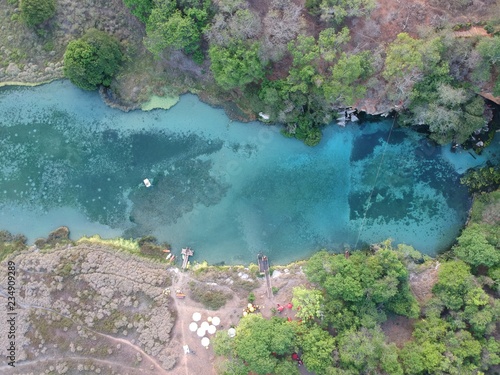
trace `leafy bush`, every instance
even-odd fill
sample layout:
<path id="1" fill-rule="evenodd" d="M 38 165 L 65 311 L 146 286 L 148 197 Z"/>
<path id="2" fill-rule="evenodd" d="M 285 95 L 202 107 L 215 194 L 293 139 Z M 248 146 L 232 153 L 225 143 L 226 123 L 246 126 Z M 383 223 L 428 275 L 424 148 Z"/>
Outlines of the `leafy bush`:
<path id="1" fill-rule="evenodd" d="M 163 260 L 165 254 L 162 249 L 171 247 L 167 244 L 158 244 L 157 239 L 152 236 L 145 236 L 141 238 L 137 241 L 140 248 L 140 254 L 145 257 L 157 260 Z"/>
<path id="2" fill-rule="evenodd" d="M 479 169 L 470 170 L 460 179 L 461 183 L 467 185 L 467 186 L 471 192 L 475 192 L 484 191 L 482 192 L 492 191 L 499 187 L 500 183 L 500 167 L 487 166 Z"/>
<path id="3" fill-rule="evenodd" d="M 124 0 L 124 4 L 130 9 L 131 13 L 144 23 L 146 23 L 149 16 L 153 8 L 153 0 Z"/>
<path id="4" fill-rule="evenodd" d="M 208 288 L 204 285 L 192 282 L 190 285 L 191 295 L 192 299 L 203 304 L 207 309 L 213 310 L 217 310 L 225 305 L 228 300 L 232 299 L 232 294 L 213 288 Z"/>
<path id="5" fill-rule="evenodd" d="M 96 90 L 100 85 L 109 86 L 113 78 L 117 72 L 123 59 L 123 56 L 118 41 L 113 37 L 104 32 L 94 29 L 90 29 L 82 38 L 70 42 L 67 47 L 64 57 L 64 74 L 72 83 L 81 88 L 87 90 Z"/>
<path id="6" fill-rule="evenodd" d="M 242 88 L 249 83 L 261 80 L 264 76 L 263 66 L 258 55 L 259 47 L 258 42 L 248 46 L 240 42 L 227 47 L 213 46 L 209 49 L 209 54 L 211 61 L 211 69 L 214 74 L 214 77 L 218 85 L 227 90 L 238 88 Z"/>
<path id="7" fill-rule="evenodd" d="M 23 20 L 28 26 L 33 27 L 37 26 L 43 23 L 54 16 L 56 8 L 55 0 L 22 0 L 20 4 L 21 15 Z"/>
<path id="8" fill-rule="evenodd" d="M 202 63 L 204 59 L 204 55 L 201 49 L 201 36 L 213 15 L 211 2 L 206 0 L 188 0 L 184 1 L 166 0 L 156 0 L 152 7 L 146 7 L 142 15 L 138 18 L 146 22 L 146 30 L 147 36 L 144 41 L 147 49 L 157 57 L 166 49 L 175 50 L 181 50 L 192 57 L 195 62 Z M 136 15 L 138 9 L 137 4 L 147 3 L 148 0 L 126 0 L 137 5 L 134 11 Z"/>
<path id="9" fill-rule="evenodd" d="M 23 235 L 13 235 L 7 231 L 0 231 L 0 261 L 6 258 L 12 253 L 26 249 L 27 238 Z"/>
<path id="10" fill-rule="evenodd" d="M 248 301 L 249 303 L 253 303 L 254 302 L 256 298 L 254 293 L 252 291 L 248 296 Z"/>
<path id="11" fill-rule="evenodd" d="M 454 248 L 454 253 L 465 262 L 475 267 L 482 265 L 490 267 L 496 265 L 500 265 L 500 248 L 495 247 L 496 241 L 490 232 L 494 232 L 490 225 L 481 224 L 472 224 L 467 227 L 458 238 L 458 243 Z"/>
<path id="12" fill-rule="evenodd" d="M 350 0 L 306 0 L 305 6 L 312 15 L 320 15 L 322 20 L 333 22 L 339 24 L 349 17 L 359 17 L 368 15 L 376 6 L 376 2 L 372 0 L 358 0 L 354 1 Z"/>
<path id="13" fill-rule="evenodd" d="M 484 26 L 485 31 L 489 34 L 492 34 L 495 30 L 493 26 L 489 24 L 488 24 Z"/>

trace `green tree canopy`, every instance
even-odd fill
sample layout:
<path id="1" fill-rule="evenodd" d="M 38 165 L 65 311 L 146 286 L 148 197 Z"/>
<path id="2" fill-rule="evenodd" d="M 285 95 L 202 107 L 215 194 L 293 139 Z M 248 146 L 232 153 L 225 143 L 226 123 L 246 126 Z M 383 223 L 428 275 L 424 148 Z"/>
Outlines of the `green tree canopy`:
<path id="1" fill-rule="evenodd" d="M 154 6 L 153 0 L 124 0 L 124 4 L 131 10 L 131 13 L 144 23 L 146 23 L 151 13 Z"/>
<path id="2" fill-rule="evenodd" d="M 328 28 L 323 30 L 319 33 L 318 40 L 319 51 L 322 58 L 326 61 L 333 61 L 336 57 L 340 50 L 342 46 L 349 42 L 350 38 L 350 32 L 348 28 L 344 27 L 341 31 L 337 33 L 334 28 Z"/>
<path id="3" fill-rule="evenodd" d="M 368 52 L 349 55 L 342 53 L 337 62 L 331 69 L 331 78 L 325 83 L 324 88 L 325 98 L 331 102 L 340 105 L 349 106 L 354 105 L 355 101 L 362 98 L 366 92 L 366 87 L 360 83 L 364 79 L 371 73 L 372 69 Z"/>
<path id="4" fill-rule="evenodd" d="M 462 261 L 451 261 L 440 265 L 438 281 L 433 288 L 433 293 L 441 299 L 447 308 L 454 310 L 458 310 L 464 306 L 465 302 L 465 297 L 467 293 L 474 285 L 473 278 L 470 272 L 470 267 Z"/>
<path id="5" fill-rule="evenodd" d="M 478 71 L 483 70 L 489 71 L 497 76 L 495 85 L 493 91 L 493 95 L 500 96 L 500 36 L 496 36 L 483 38 L 477 45 L 477 50 L 484 59 L 484 64 L 478 67 Z"/>
<path id="6" fill-rule="evenodd" d="M 393 78 L 401 77 L 411 75 L 417 76 L 424 72 L 430 72 L 434 71 L 436 67 L 441 60 L 441 54 L 444 48 L 442 43 L 439 38 L 424 40 L 413 38 L 406 33 L 401 33 L 397 35 L 396 40 L 391 43 L 387 49 L 387 56 L 385 62 L 385 68 L 383 72 L 383 77 L 389 80 Z"/>
<path id="7" fill-rule="evenodd" d="M 500 303 L 494 300 L 487 295 L 482 288 L 477 287 L 468 291 L 465 297 L 465 305 L 462 312 L 458 315 L 470 326 L 470 331 L 477 337 L 482 337 L 486 334 L 491 334 L 500 316 Z"/>
<path id="8" fill-rule="evenodd" d="M 341 367 L 350 370 L 354 373 L 362 374 L 383 373 L 394 375 L 403 375 L 403 371 L 401 366 L 398 361 L 398 348 L 393 344 L 386 344 L 384 335 L 380 329 L 370 329 L 362 328 L 358 331 L 349 331 L 345 332 L 338 337 L 338 348 L 339 360 Z"/>
<path id="9" fill-rule="evenodd" d="M 486 124 L 484 116 L 484 100 L 460 82 L 456 81 L 450 76 L 447 62 L 441 61 L 430 70 L 426 68 L 420 74 L 421 78 L 418 78 L 411 88 L 409 111 L 404 114 L 408 118 L 403 121 L 409 124 L 423 124 L 428 125 L 431 132 L 431 138 L 442 145 L 453 141 L 462 143 L 468 139 L 473 132 Z M 395 79 L 395 82 L 405 82 L 405 76 Z M 409 87 L 403 86 L 403 92 L 407 93 Z"/>
<path id="10" fill-rule="evenodd" d="M 82 38 L 70 42 L 67 47 L 64 57 L 64 74 L 72 83 L 81 88 L 87 90 L 96 90 L 100 85 L 109 86 L 113 78 L 118 71 L 123 58 L 119 43 L 115 38 L 104 32 L 94 29 L 90 29 Z"/>
<path id="11" fill-rule="evenodd" d="M 377 3 L 373 0 L 306 0 L 306 7 L 314 14 L 320 15 L 323 20 L 333 22 L 339 24 L 343 22 L 345 18 L 354 17 L 367 16 L 375 7 Z"/>
<path id="12" fill-rule="evenodd" d="M 472 375 L 483 366 L 486 368 L 497 361 L 495 345 L 491 346 L 491 355 L 488 351 L 488 345 L 482 338 L 479 340 L 473 337 L 470 332 L 454 327 L 455 323 L 451 324 L 437 316 L 429 316 L 415 324 L 413 335 L 413 340 L 408 342 L 401 351 L 400 356 L 406 374 L 428 374 L 432 373 L 455 374 L 467 373 Z"/>
<path id="13" fill-rule="evenodd" d="M 329 368 L 333 366 L 333 352 L 335 348 L 334 339 L 328 332 L 315 325 L 310 326 L 304 325 L 300 325 L 297 330 L 297 341 L 302 353 L 302 358 L 307 369 L 317 374 L 324 374 Z"/>
<path id="14" fill-rule="evenodd" d="M 324 298 L 320 290 L 314 289 L 307 289 L 302 286 L 298 286 L 293 289 L 293 294 L 292 301 L 294 308 L 296 310 L 296 317 L 305 320 L 320 318 L 322 315 L 322 311 L 324 300 Z"/>
<path id="15" fill-rule="evenodd" d="M 464 177 L 460 179 L 461 183 L 467 185 L 470 192 L 489 192 L 497 189 L 500 185 L 500 165 L 494 166 L 488 165 L 478 169 L 472 169 L 468 170 Z M 485 228 L 483 225 L 483 229 Z M 498 207 L 497 210 L 498 213 Z"/>
<path id="16" fill-rule="evenodd" d="M 307 94 L 311 92 L 311 87 L 318 76 L 318 72 L 316 68 L 316 61 L 320 56 L 320 49 L 314 37 L 300 35 L 293 41 L 289 42 L 288 49 L 293 58 L 292 66 L 289 71 L 287 81 L 289 85 L 289 89 L 292 93 L 298 91 L 304 94 Z"/>
<path id="17" fill-rule="evenodd" d="M 347 260 L 342 254 L 331 255 L 324 251 L 319 252 L 311 257 L 305 268 L 305 272 L 309 280 L 317 284 L 324 292 L 324 311 L 325 321 L 337 329 L 341 330 L 351 327 L 365 326 L 372 327 L 385 319 L 385 313 L 379 308 L 383 306 L 389 311 L 406 316 L 417 317 L 419 312 L 419 307 L 409 288 L 408 281 L 408 272 L 401 260 L 402 255 L 388 249 L 381 249 L 371 256 L 361 252 L 354 252 Z"/>
<path id="18" fill-rule="evenodd" d="M 271 373 L 276 373 L 275 369 L 281 361 L 278 357 L 291 353 L 294 343 L 295 333 L 293 325 L 285 320 L 276 318 L 268 320 L 257 314 L 251 314 L 242 318 L 238 326 L 238 333 L 234 340 L 234 357 L 241 359 L 247 364 L 247 372 L 252 372 L 263 375 Z"/>
<path id="19" fill-rule="evenodd" d="M 254 43 L 248 46 L 240 41 L 230 46 L 224 47 L 215 45 L 209 48 L 209 54 L 211 61 L 211 69 L 218 85 L 227 90 L 238 88 L 242 88 L 249 83 L 261 80 L 264 76 L 264 70 L 258 55 L 259 47 L 259 43 Z"/>
<path id="20" fill-rule="evenodd" d="M 482 265 L 490 267 L 500 264 L 500 249 L 496 246 L 500 245 L 499 240 L 493 237 L 489 240 L 488 235 L 489 235 L 487 225 L 472 224 L 465 228 L 461 235 L 458 238 L 458 243 L 454 248 L 454 253 L 465 262 L 475 267 Z"/>
<path id="21" fill-rule="evenodd" d="M 486 37 L 481 39 L 477 46 L 477 49 L 481 55 L 487 62 L 491 64 L 495 64 L 500 63 L 500 36 L 495 36 L 493 37 Z"/>
<path id="22" fill-rule="evenodd" d="M 179 10 L 175 8 L 175 2 L 163 1 L 162 5 L 153 9 L 147 23 L 146 28 L 147 37 L 144 42 L 149 51 L 158 57 L 165 49 L 170 48 L 174 50 L 182 50 L 189 54 L 195 53 L 199 48 L 199 44 L 201 35 L 193 18 L 185 15 Z"/>
<path id="23" fill-rule="evenodd" d="M 55 15 L 56 8 L 56 4 L 55 0 L 20 0 L 20 6 L 21 16 L 28 26 L 32 27 L 37 26 L 43 23 Z"/>

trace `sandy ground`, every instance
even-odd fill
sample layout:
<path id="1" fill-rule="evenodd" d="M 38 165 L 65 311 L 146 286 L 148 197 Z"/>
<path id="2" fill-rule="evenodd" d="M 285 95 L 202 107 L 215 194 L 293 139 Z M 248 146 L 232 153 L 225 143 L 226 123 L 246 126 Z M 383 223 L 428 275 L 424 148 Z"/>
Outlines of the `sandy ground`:
<path id="1" fill-rule="evenodd" d="M 233 299 L 229 300 L 224 307 L 216 311 L 207 310 L 200 304 L 189 298 L 189 293 L 185 299 L 178 299 L 172 296 L 178 316 L 175 326 L 172 341 L 172 347 L 179 347 L 180 359 L 175 367 L 170 373 L 182 375 L 203 374 L 216 375 L 215 365 L 217 361 L 212 345 L 205 349 L 201 344 L 200 339 L 195 332 L 191 332 L 188 327 L 192 320 L 193 312 L 199 312 L 202 316 L 201 322 L 215 316 L 219 317 L 221 321 L 219 328 L 226 330 L 232 326 L 237 325 L 248 302 L 245 298 L 240 298 L 235 294 Z M 306 280 L 300 269 L 294 271 L 284 272 L 278 277 L 272 278 L 272 285 L 279 289 L 278 293 L 271 298 L 267 297 L 265 280 L 261 278 L 259 287 L 253 291 L 256 297 L 255 304 L 260 305 L 262 316 L 270 318 L 273 314 L 271 309 L 279 304 L 284 305 L 291 301 L 292 291 L 294 286 L 306 284 Z M 192 278 L 191 273 L 181 271 L 176 268 L 172 268 L 172 291 L 178 290 L 185 291 L 190 290 L 188 285 Z M 291 309 L 285 309 L 279 316 L 294 318 L 295 311 Z M 183 354 L 182 345 L 187 345 L 195 353 Z M 303 374 L 309 374 L 305 369 L 301 368 Z"/>

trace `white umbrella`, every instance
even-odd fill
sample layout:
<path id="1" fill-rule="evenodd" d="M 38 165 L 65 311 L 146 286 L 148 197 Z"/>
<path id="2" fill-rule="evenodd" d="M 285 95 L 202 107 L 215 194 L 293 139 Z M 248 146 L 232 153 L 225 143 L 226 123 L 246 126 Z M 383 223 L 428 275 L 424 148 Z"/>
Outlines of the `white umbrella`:
<path id="1" fill-rule="evenodd" d="M 236 330 L 234 328 L 230 328 L 228 331 L 228 335 L 231 337 L 234 337 L 236 334 Z"/>
<path id="2" fill-rule="evenodd" d="M 205 336 L 206 332 L 206 330 L 201 327 L 200 328 L 199 327 L 197 331 L 196 331 L 198 336 L 201 337 Z"/>
<path id="3" fill-rule="evenodd" d="M 196 313 L 193 313 L 192 317 L 193 321 L 197 322 L 197 321 L 201 320 L 201 314 L 198 312 L 194 312 Z"/>
<path id="4" fill-rule="evenodd" d="M 207 337 L 203 337 L 201 340 L 202 347 L 203 345 L 206 348 L 208 348 L 208 346 L 210 343 L 210 339 Z"/>
<path id="5" fill-rule="evenodd" d="M 191 322 L 189 326 L 189 330 L 192 332 L 196 332 L 198 328 L 198 324 L 195 322 Z"/>
<path id="6" fill-rule="evenodd" d="M 207 322 L 205 321 L 201 323 L 200 327 L 206 330 L 207 330 L 210 324 Z"/>
<path id="7" fill-rule="evenodd" d="M 213 317 L 212 319 L 212 323 L 214 326 L 218 326 L 220 323 L 220 318 L 218 317 Z"/>
<path id="8" fill-rule="evenodd" d="M 214 325 L 210 325 L 207 330 L 208 333 L 210 334 L 214 334 L 216 331 L 216 327 Z"/>

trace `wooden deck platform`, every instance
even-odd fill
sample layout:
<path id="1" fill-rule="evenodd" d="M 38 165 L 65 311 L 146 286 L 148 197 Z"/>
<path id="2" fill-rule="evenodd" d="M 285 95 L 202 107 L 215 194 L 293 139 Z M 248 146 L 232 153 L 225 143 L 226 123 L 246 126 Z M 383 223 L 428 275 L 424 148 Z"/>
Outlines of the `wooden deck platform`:
<path id="1" fill-rule="evenodd" d="M 188 265 L 189 259 L 189 257 L 194 255 L 194 251 L 191 248 L 187 247 L 188 248 L 183 248 L 181 252 L 183 260 L 182 265 L 182 269 L 186 269 Z"/>
<path id="2" fill-rule="evenodd" d="M 270 299 L 273 297 L 271 282 L 270 272 L 269 267 L 269 262 L 268 257 L 262 254 L 258 254 L 258 259 L 259 269 L 261 274 L 265 275 L 267 288 L 267 294 Z"/>

